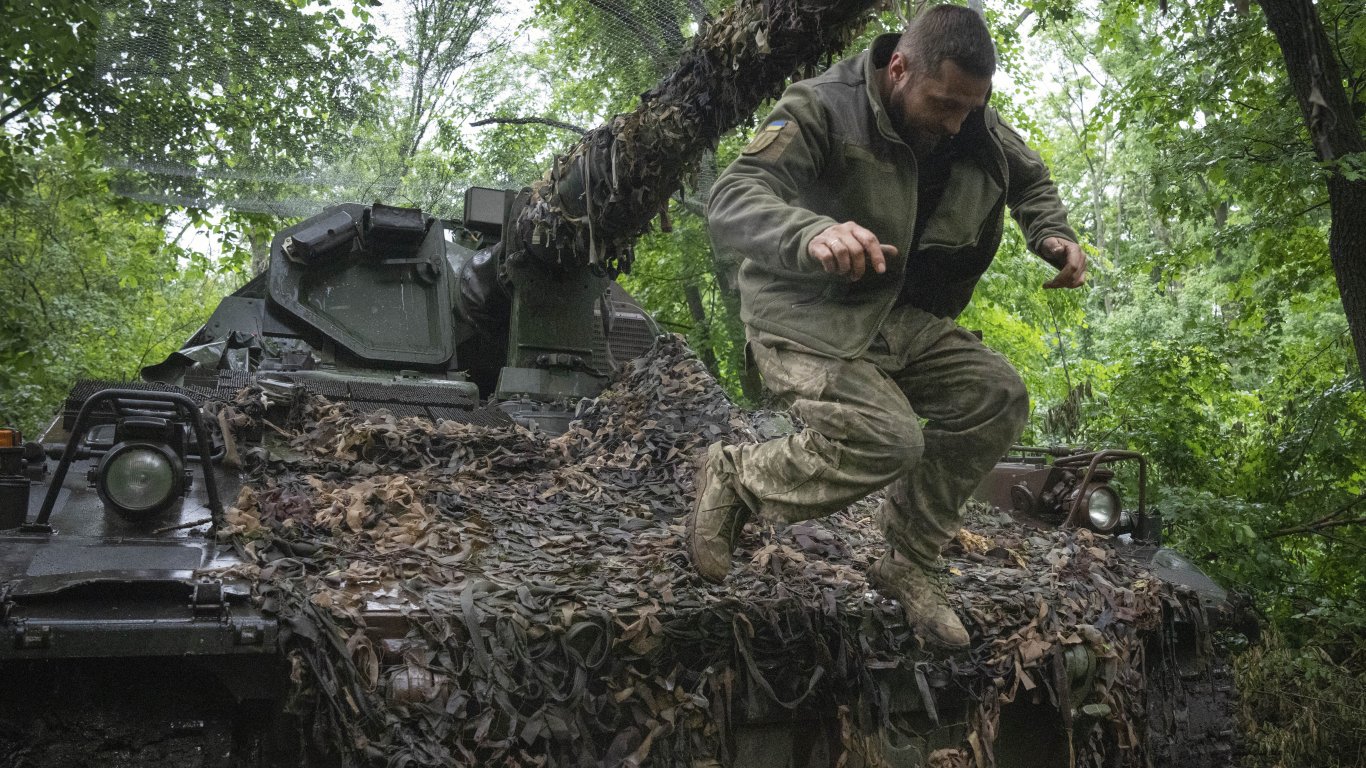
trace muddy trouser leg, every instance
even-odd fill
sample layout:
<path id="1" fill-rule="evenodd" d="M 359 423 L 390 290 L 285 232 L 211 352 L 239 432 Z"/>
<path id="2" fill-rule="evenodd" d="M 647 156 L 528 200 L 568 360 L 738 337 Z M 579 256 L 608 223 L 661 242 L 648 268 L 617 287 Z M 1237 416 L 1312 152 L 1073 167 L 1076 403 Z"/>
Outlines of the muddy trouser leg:
<path id="1" fill-rule="evenodd" d="M 1008 361 L 955 323 L 906 306 L 894 310 L 869 358 L 887 370 L 923 419 L 924 453 L 921 461 L 893 483 L 879 512 L 879 521 L 890 545 L 898 552 L 925 565 L 937 560 L 940 549 L 961 527 L 963 504 L 991 468 L 1018 438 L 1028 416 L 1028 398 L 1023 382 Z"/>
<path id="2" fill-rule="evenodd" d="M 911 308 L 895 309 L 867 354 L 856 360 L 833 358 L 796 348 L 781 339 L 759 332 L 751 333 L 751 349 L 767 388 L 807 426 L 797 434 L 759 444 L 716 446 L 717 468 L 733 475 L 739 493 L 750 508 L 771 521 L 788 523 L 826 515 L 896 481 L 878 517 L 891 547 L 921 562 L 932 562 L 961 524 L 960 507 L 979 481 L 1018 436 L 1027 415 L 1027 398 L 1022 382 L 1007 361 L 954 323 Z"/>
<path id="3" fill-rule="evenodd" d="M 820 355 L 765 333 L 750 331 L 750 349 L 767 387 L 805 426 L 801 432 L 759 444 L 712 446 L 714 469 L 731 474 L 738 493 L 752 511 L 775 523 L 789 523 L 829 514 L 881 488 L 913 467 L 921 456 L 922 440 L 917 416 L 892 377 L 867 359 L 849 360 Z"/>

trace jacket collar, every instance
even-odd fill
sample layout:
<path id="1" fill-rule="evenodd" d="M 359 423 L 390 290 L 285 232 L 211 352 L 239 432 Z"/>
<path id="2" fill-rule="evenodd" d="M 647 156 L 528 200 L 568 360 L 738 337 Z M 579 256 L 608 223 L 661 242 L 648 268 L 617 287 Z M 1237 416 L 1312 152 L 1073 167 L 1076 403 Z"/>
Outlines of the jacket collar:
<path id="1" fill-rule="evenodd" d="M 893 127 L 880 91 L 881 69 L 886 66 L 900 36 L 898 33 L 886 33 L 876 37 L 862 56 L 864 83 L 867 97 L 872 109 L 878 130 L 886 139 L 898 143 L 903 143 L 898 133 Z"/>

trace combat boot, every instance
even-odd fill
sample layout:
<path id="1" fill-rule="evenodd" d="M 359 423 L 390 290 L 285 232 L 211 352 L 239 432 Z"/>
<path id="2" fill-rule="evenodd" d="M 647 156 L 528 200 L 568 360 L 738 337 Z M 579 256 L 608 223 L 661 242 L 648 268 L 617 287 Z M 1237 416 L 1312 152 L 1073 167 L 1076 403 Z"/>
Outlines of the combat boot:
<path id="1" fill-rule="evenodd" d="M 947 649 L 956 650 L 970 647 L 970 637 L 937 581 L 919 564 L 889 553 L 869 567 L 868 581 L 886 596 L 898 599 L 912 628 L 927 641 Z"/>
<path id="2" fill-rule="evenodd" d="M 699 464 L 695 479 L 696 497 L 693 508 L 687 519 L 685 539 L 690 559 L 702 578 L 714 583 L 721 583 L 729 573 L 733 549 L 749 514 L 734 487 L 734 476 L 717 470 L 710 450 Z M 719 451 L 719 446 L 713 446 L 713 450 Z"/>

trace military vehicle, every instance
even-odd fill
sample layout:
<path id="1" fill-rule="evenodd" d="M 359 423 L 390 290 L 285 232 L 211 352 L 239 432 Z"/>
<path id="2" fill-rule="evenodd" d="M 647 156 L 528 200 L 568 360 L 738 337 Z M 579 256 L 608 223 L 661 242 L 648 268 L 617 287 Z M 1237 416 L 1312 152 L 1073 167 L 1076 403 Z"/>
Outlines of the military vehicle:
<path id="1" fill-rule="evenodd" d="M 595 279 L 551 285 L 513 274 L 499 258 L 502 232 L 514 215 L 514 194 L 472 188 L 462 222 L 437 220 L 412 209 L 346 203 L 282 231 L 272 245 L 270 269 L 227 298 L 178 353 L 144 371 L 143 383 L 79 382 L 46 435 L 29 443 L 6 431 L 0 457 L 1 666 L 8 682 L 2 713 L 16 755 L 31 749 L 53 764 L 81 764 L 80 743 L 91 742 L 130 765 L 190 755 L 204 765 L 295 764 L 311 751 L 287 735 L 299 724 L 283 711 L 292 680 L 281 620 L 253 598 L 241 551 L 219 533 L 244 481 L 239 468 L 248 455 L 291 450 L 269 429 L 232 429 L 225 407 L 246 386 L 271 403 L 261 423 L 282 423 L 297 394 L 308 390 L 358 410 L 498 428 L 518 423 L 540 432 L 561 433 L 622 363 L 645 356 L 659 331 L 647 313 L 615 284 Z M 1114 537 L 1116 551 L 1163 579 L 1199 594 L 1144 634 L 1149 660 L 1148 754 L 1168 756 L 1170 765 L 1212 765 L 1227 758 L 1230 745 L 1227 679 L 1209 648 L 1209 631 L 1228 611 L 1227 595 L 1192 564 L 1157 543 L 1160 525 L 1147 508 L 1145 460 L 1133 452 L 1022 448 L 997 466 L 977 494 L 1020 530 L 1085 529 Z M 889 710 L 907 719 L 903 731 L 883 729 L 880 748 L 889 765 L 922 765 L 933 751 L 965 738 L 970 700 L 918 651 L 906 650 L 907 668 L 878 672 Z M 1003 709 L 995 748 L 997 765 L 1069 765 L 1060 719 L 1103 718 L 1108 709 L 1087 699 L 1099 666 L 1095 652 L 1073 644 L 1058 659 L 1074 704 L 1037 702 Z M 776 705 L 751 687 L 737 684 L 731 755 L 737 765 L 763 754 L 779 765 L 833 765 L 843 743 L 830 717 Z M 1137 463 L 1137 504 L 1126 508 L 1113 481 L 1115 462 Z M 405 636 L 392 610 L 378 609 L 367 627 L 381 642 Z M 889 732 L 913 740 L 915 750 L 895 752 Z M 434 691 L 435 677 L 419 684 L 407 673 L 407 688 Z"/>
<path id="2" fill-rule="evenodd" d="M 1126 512 L 1108 467 L 1123 454 L 1028 449 L 1006 460 L 984 486 L 973 533 L 955 544 L 948 575 L 980 640 L 968 658 L 943 658 L 918 644 L 894 604 L 869 591 L 861 575 L 870 555 L 866 504 L 822 526 L 745 533 L 752 568 L 718 588 L 699 583 L 682 560 L 670 517 L 686 509 L 691 480 L 684 448 L 712 438 L 761 439 L 765 430 L 726 403 L 679 397 L 710 380 L 684 360 L 654 371 L 645 362 L 659 328 L 610 278 L 630 266 L 631 246 L 695 158 L 793 71 L 843 47 L 870 2 L 745 3 L 696 35 L 694 48 L 637 112 L 587 135 L 532 191 L 468 190 L 459 222 L 380 204 L 342 204 L 279 232 L 271 245 L 269 269 L 224 301 L 182 349 L 132 382 L 79 382 L 47 433 L 28 443 L 12 430 L 0 432 L 0 750 L 11 764 L 76 765 L 523 764 L 845 766 L 1225 765 L 1229 751 L 1228 685 L 1208 641 L 1225 596 L 1195 568 L 1156 542 L 1140 476 L 1138 506 Z M 382 551 L 353 549 L 404 515 L 426 527 Z M 370 478 L 386 480 L 411 496 L 381 501 Z M 402 579 L 366 580 L 402 556 Z M 572 550 L 589 539 L 607 552 Z M 635 402 L 654 410 L 620 415 Z"/>
<path id="3" fill-rule="evenodd" d="M 241 561 L 215 534 L 241 485 L 238 454 L 246 448 L 202 406 L 251 382 L 281 394 L 303 387 L 361 408 L 487 425 L 523 425 L 562 432 L 579 400 L 599 393 L 616 364 L 646 352 L 658 331 L 651 318 L 620 287 L 594 276 L 550 288 L 533 284 L 504 307 L 500 325 L 488 333 L 489 302 L 504 298 L 496 256 L 512 197 L 500 190 L 469 189 L 463 222 L 439 221 L 415 209 L 342 204 L 277 234 L 270 269 L 221 302 L 204 326 L 170 359 L 145 369 L 141 383 L 77 382 L 57 419 L 37 441 L 25 442 L 16 430 L 0 430 L 0 662 L 10 683 L 0 716 L 42 731 L 52 725 L 32 722 L 88 698 L 106 705 L 96 719 L 135 709 L 147 744 L 173 737 L 218 753 L 225 764 L 238 764 L 240 750 L 259 751 L 259 735 L 286 682 L 277 621 L 252 604 L 245 580 L 201 577 Z M 216 695 L 186 694 L 189 680 L 213 689 Z M 596 288 L 566 302 L 567 293 L 586 284 Z"/>

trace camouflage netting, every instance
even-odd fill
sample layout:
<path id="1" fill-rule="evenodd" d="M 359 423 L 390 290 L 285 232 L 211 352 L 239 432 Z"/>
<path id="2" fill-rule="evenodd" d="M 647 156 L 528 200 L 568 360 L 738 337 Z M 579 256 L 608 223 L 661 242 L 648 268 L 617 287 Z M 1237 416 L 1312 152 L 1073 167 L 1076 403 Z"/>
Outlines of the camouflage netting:
<path id="1" fill-rule="evenodd" d="M 226 531 L 246 554 L 259 601 L 286 626 L 298 697 L 315 740 L 342 750 L 349 761 L 381 765 L 730 765 L 737 733 L 756 701 L 776 712 L 837 720 L 844 766 L 887 765 L 883 734 L 896 725 L 887 691 L 899 679 L 939 705 L 933 717 L 960 724 L 961 739 L 939 750 L 932 765 L 990 766 L 1001 707 L 1015 699 L 1038 698 L 1065 711 L 1077 765 L 1142 765 L 1143 656 L 1165 608 L 1179 610 L 1190 602 L 1116 554 L 1106 539 L 1084 532 L 1032 532 L 980 511 L 947 552 L 947 587 L 974 635 L 975 651 L 941 659 L 921 648 L 894 604 L 869 591 L 864 568 L 883 550 L 869 501 L 824 520 L 781 529 L 750 524 L 736 569 L 724 585 L 709 585 L 694 575 L 681 548 L 681 519 L 692 494 L 692 459 L 712 440 L 761 440 L 763 419 L 735 408 L 679 339 L 665 339 L 598 399 L 586 402 L 568 433 L 555 439 L 517 427 L 492 428 L 359 413 L 314 396 L 296 402 L 290 423 L 264 427 L 288 438 L 289 449 L 248 457 L 252 479 L 229 512 Z M 1090 713 L 1076 718 L 1063 657 L 1071 646 L 1089 647 L 1097 659 Z M 229 406 L 238 425 L 262 419 L 264 392 L 248 388 Z"/>
<path id="2" fill-rule="evenodd" d="M 331 3 L 301 4 L 275 0 L 159 0 L 154 3 L 102 2 L 92 74 L 96 87 L 86 108 L 99 118 L 102 151 L 117 193 L 148 202 L 304 217 L 340 200 L 375 200 L 418 207 L 454 218 L 464 209 L 458 190 L 477 184 L 516 189 L 535 181 L 535 174 L 499 161 L 468 162 L 505 139 L 490 136 L 491 123 L 539 124 L 553 139 L 545 148 L 553 152 L 584 119 L 608 119 L 555 162 L 548 188 L 524 223 L 545 261 L 629 268 L 631 244 L 688 176 L 702 199 L 714 169 L 698 162 L 723 134 L 750 117 L 763 98 L 776 95 L 787 79 L 846 49 L 876 0 L 740 0 L 724 4 L 710 0 L 589 0 L 573 5 L 597 36 L 581 55 L 616 62 L 614 68 L 550 66 L 532 51 L 559 44 L 525 25 L 536 4 L 461 1 L 396 3 Z M 667 75 L 629 115 L 595 116 L 555 95 L 559 85 L 586 77 L 600 78 L 594 90 L 611 89 L 636 61 Z M 491 58 L 499 59 L 506 86 L 481 66 Z M 374 38 L 360 18 L 372 16 Z"/>
<path id="3" fill-rule="evenodd" d="M 842 51 L 867 23 L 873 0 L 743 0 L 703 25 L 673 71 L 643 96 L 633 113 L 620 115 L 592 131 L 556 161 L 543 180 L 533 185 L 530 204 L 519 217 L 516 229 L 522 245 L 543 262 L 567 268 L 593 265 L 613 274 L 630 271 L 634 244 L 690 173 L 696 172 L 698 158 L 715 149 L 719 138 L 754 113 L 764 99 L 777 96 L 793 73 L 810 73 L 818 62 Z"/>

